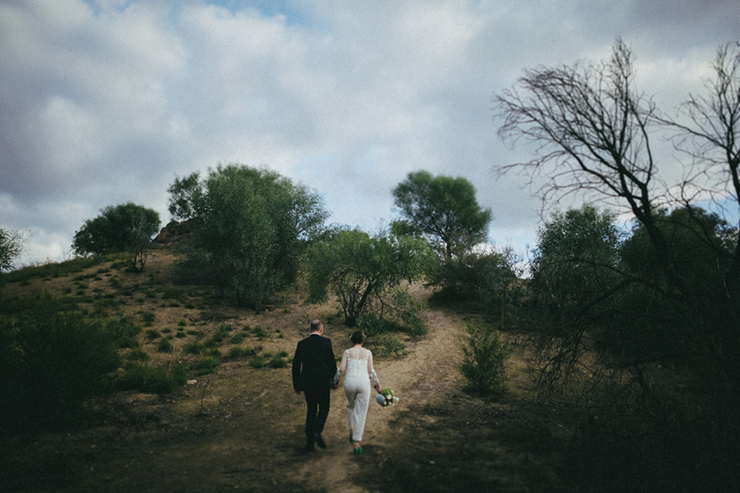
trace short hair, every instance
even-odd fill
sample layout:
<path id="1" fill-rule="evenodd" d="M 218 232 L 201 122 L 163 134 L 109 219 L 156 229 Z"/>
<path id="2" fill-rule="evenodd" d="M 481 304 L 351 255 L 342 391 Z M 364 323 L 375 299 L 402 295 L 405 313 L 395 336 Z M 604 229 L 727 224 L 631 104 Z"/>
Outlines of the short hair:
<path id="1" fill-rule="evenodd" d="M 317 319 L 311 322 L 310 327 L 310 331 L 312 332 L 316 332 L 320 330 L 323 325 L 322 322 Z"/>
<path id="2" fill-rule="evenodd" d="M 366 338 L 365 334 L 361 331 L 356 331 L 351 334 L 350 338 L 353 344 L 359 344 L 363 342 Z"/>

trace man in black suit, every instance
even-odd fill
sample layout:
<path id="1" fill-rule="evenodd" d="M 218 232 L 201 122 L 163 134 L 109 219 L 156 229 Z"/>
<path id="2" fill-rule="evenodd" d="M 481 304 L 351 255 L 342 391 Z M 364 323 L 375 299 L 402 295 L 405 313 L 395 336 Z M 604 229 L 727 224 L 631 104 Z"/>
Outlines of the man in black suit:
<path id="1" fill-rule="evenodd" d="M 307 405 L 306 425 L 305 430 L 308 450 L 312 450 L 315 442 L 321 448 L 327 447 L 321 436 L 329 412 L 330 400 L 330 388 L 337 388 L 332 383 L 336 370 L 336 362 L 333 351 L 331 340 L 323 336 L 323 324 L 318 320 L 314 320 L 310 325 L 311 335 L 298 343 L 292 365 L 293 386 L 297 395 L 304 391 Z"/>

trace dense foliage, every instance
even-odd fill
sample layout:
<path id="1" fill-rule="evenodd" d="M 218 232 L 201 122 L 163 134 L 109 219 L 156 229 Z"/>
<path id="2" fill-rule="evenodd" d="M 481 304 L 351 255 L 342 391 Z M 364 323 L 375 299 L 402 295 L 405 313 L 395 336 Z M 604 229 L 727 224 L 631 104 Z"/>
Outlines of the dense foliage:
<path id="1" fill-rule="evenodd" d="M 422 277 L 427 268 L 431 257 L 426 241 L 412 236 L 397 236 L 382 234 L 371 236 L 359 230 L 339 230 L 314 246 L 308 259 L 310 302 L 323 302 L 327 300 L 329 290 L 338 297 L 343 309 L 347 326 L 355 326 L 361 316 L 373 315 L 379 318 L 393 318 L 403 321 L 405 308 L 409 306 L 407 298 L 399 295 L 396 290 L 402 281 L 414 282 Z M 405 320 L 413 327 L 418 325 L 418 321 Z M 421 332 L 421 327 L 411 331 Z"/>
<path id="2" fill-rule="evenodd" d="M 0 229 L 0 273 L 12 269 L 14 260 L 22 253 L 22 246 L 23 238 L 21 234 L 15 231 L 3 229 Z"/>
<path id="3" fill-rule="evenodd" d="M 84 398 L 94 395 L 107 388 L 111 380 L 111 373 L 118 368 L 120 363 L 117 351 L 117 334 L 100 321 L 86 320 L 79 312 L 67 312 L 58 300 L 46 296 L 9 303 L 8 299 L 0 316 L 0 368 L 4 382 L 0 389 L 3 429 L 7 431 L 30 430 L 61 424 L 78 416 Z"/>
<path id="4" fill-rule="evenodd" d="M 132 254 L 133 266 L 142 270 L 146 261 L 146 252 L 151 242 L 152 238 L 158 231 L 160 224 L 159 214 L 155 211 L 130 202 L 125 204 L 105 207 L 99 216 L 90 220 L 86 220 L 82 227 L 75 233 L 72 249 L 79 255 L 102 255 L 121 252 L 128 252 Z"/>
<path id="5" fill-rule="evenodd" d="M 238 304 L 260 308 L 279 291 L 288 287 L 296 280 L 303 257 L 311 241 L 322 231 L 327 214 L 319 196 L 272 171 L 237 165 L 230 165 L 211 170 L 206 178 L 200 179 L 198 173 L 176 179 L 169 189 L 170 197 L 169 211 L 174 218 L 189 221 L 193 233 L 191 250 L 188 254 L 188 268 L 200 271 L 217 287 L 233 294 Z"/>
<path id="6" fill-rule="evenodd" d="M 539 181 L 545 203 L 573 192 L 600 199 L 633 215 L 635 224 L 631 235 L 621 235 L 612 214 L 590 208 L 554 214 L 541 230 L 533 265 L 532 294 L 540 316 L 535 326 L 540 388 L 548 398 L 569 393 L 588 416 L 581 427 L 572 452 L 587 490 L 614 491 L 721 491 L 737 484 L 737 472 L 715 466 L 738 462 L 740 383 L 740 239 L 737 226 L 730 226 L 722 216 L 706 212 L 695 199 L 721 197 L 717 210 L 740 205 L 740 51 L 731 45 L 719 48 L 707 97 L 691 97 L 682 108 L 689 124 L 675 123 L 659 113 L 654 103 L 636 91 L 631 51 L 619 40 L 609 61 L 599 64 L 529 70 L 515 88 L 494 98 L 502 120 L 501 135 L 535 142 L 540 153 L 531 161 L 503 167 L 499 171 L 523 170 Z M 652 143 L 660 129 L 675 132 L 676 147 L 689 154 L 684 181 L 670 185 L 661 179 Z M 694 448 L 692 454 L 675 452 Z"/>
<path id="7" fill-rule="evenodd" d="M 460 371 L 467 381 L 471 391 L 485 394 L 501 395 L 507 391 L 507 372 L 506 363 L 513 351 L 511 345 L 501 338 L 501 334 L 491 326 L 483 324 L 470 318 L 466 323 L 466 332 L 462 346 L 463 354 L 463 360 L 460 366 Z"/>
<path id="8" fill-rule="evenodd" d="M 396 233 L 417 234 L 427 238 L 443 259 L 450 260 L 470 252 L 474 246 L 487 240 L 488 226 L 492 217 L 491 210 L 480 208 L 475 196 L 475 189 L 469 181 L 462 177 L 454 178 L 442 175 L 435 177 L 425 171 L 413 172 L 393 190 L 394 200 L 402 216 L 402 220 L 393 225 Z"/>

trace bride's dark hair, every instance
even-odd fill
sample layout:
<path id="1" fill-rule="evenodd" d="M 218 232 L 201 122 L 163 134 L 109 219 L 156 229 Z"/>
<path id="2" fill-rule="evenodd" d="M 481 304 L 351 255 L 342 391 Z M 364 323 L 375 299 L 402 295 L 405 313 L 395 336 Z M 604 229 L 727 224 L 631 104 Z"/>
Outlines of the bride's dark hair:
<path id="1" fill-rule="evenodd" d="M 361 343 L 366 339 L 365 334 L 361 331 L 356 331 L 351 334 L 350 338 L 353 344 L 359 344 Z"/>

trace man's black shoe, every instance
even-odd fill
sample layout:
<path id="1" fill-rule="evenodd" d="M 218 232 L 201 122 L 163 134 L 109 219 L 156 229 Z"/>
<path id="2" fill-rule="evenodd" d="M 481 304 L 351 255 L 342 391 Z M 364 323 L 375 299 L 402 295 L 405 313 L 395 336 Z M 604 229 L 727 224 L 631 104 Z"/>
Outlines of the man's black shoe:
<path id="1" fill-rule="evenodd" d="M 306 447 L 306 451 L 311 451 L 315 450 L 314 447 L 314 440 L 310 438 L 307 438 Z"/>
<path id="2" fill-rule="evenodd" d="M 316 443 L 320 448 L 324 449 L 326 448 L 326 444 L 320 434 L 316 434 L 314 438 Z"/>

